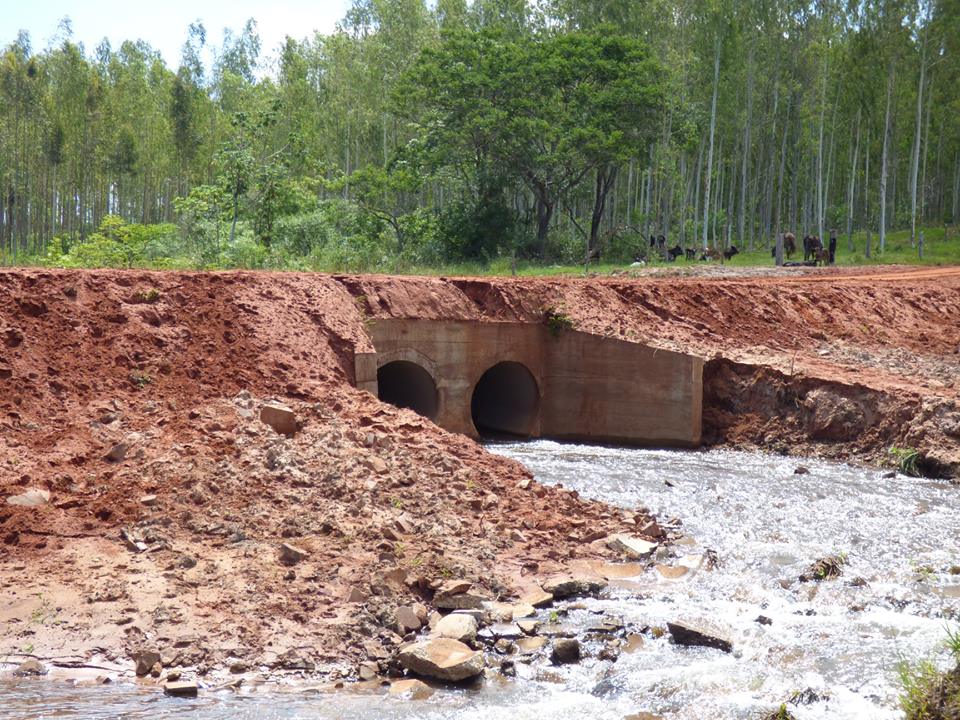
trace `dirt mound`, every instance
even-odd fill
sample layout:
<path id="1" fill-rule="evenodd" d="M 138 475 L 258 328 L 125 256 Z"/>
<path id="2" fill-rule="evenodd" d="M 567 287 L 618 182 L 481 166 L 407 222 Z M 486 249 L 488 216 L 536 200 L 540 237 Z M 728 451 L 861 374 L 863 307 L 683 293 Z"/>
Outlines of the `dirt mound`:
<path id="1" fill-rule="evenodd" d="M 532 483 L 525 469 L 352 387 L 354 352 L 371 350 L 366 325 L 382 317 L 541 321 L 546 311 L 568 319 L 579 330 L 701 354 L 710 359 L 705 371 L 705 433 L 709 441 L 877 459 L 893 441 L 937 453 L 942 468 L 960 468 L 960 418 L 955 403 L 960 377 L 960 275 L 954 272 L 857 276 L 820 273 L 801 279 L 462 279 L 245 273 L 174 273 L 28 270 L 0 272 L 0 519 L 0 655 L 37 654 L 82 664 L 92 657 L 125 663 L 145 645 L 160 651 L 166 665 L 211 669 L 235 666 L 349 675 L 363 658 L 385 662 L 402 638 L 397 609 L 431 601 L 439 581 L 464 577 L 488 598 L 515 597 L 536 581 L 580 561 L 610 555 L 602 539 L 614 532 L 635 531 L 648 518 L 579 499 L 575 493 Z M 259 420 L 262 406 L 275 400 L 290 406 L 299 426 L 293 437 L 282 436 Z"/>

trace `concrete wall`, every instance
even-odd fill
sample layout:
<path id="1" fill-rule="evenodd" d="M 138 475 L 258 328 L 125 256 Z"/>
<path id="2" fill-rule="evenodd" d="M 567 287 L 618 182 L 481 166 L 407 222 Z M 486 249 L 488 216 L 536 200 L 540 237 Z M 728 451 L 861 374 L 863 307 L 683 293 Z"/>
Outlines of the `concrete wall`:
<path id="1" fill-rule="evenodd" d="M 501 361 L 521 362 L 534 376 L 540 392 L 539 412 L 530 429 L 531 436 L 661 445 L 695 446 L 700 444 L 702 399 L 702 358 L 574 331 L 562 331 L 556 336 L 540 324 L 393 319 L 376 321 L 370 330 L 375 352 L 356 355 L 357 387 L 377 394 L 377 368 L 395 360 L 415 361 L 429 372 L 436 382 L 440 402 L 434 422 L 449 430 L 477 437 L 470 410 L 473 391 L 484 372 Z"/>

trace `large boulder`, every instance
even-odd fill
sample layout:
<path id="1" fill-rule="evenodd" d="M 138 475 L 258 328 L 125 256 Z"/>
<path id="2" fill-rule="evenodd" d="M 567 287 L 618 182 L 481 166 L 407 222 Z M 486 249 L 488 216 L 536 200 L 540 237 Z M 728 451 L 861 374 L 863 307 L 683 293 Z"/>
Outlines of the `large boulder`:
<path id="1" fill-rule="evenodd" d="M 472 650 L 461 642 L 447 638 L 436 638 L 410 644 L 399 651 L 398 660 L 403 667 L 416 674 L 433 679 L 450 682 L 457 682 L 478 676 L 483 672 L 484 664 L 482 653 Z"/>

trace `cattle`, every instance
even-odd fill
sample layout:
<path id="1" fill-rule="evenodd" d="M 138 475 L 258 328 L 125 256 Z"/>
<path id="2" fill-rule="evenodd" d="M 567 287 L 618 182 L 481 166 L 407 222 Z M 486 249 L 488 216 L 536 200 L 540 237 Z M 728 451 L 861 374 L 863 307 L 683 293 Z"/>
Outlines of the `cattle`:
<path id="1" fill-rule="evenodd" d="M 685 260 L 692 261 L 696 259 L 696 250 L 693 248 L 685 248 Z"/>
<path id="2" fill-rule="evenodd" d="M 740 254 L 738 249 L 735 245 L 731 245 L 728 249 L 724 250 L 722 254 L 726 260 L 730 261 L 734 255 Z"/>
<path id="3" fill-rule="evenodd" d="M 667 251 L 667 255 L 670 261 L 675 261 L 678 257 L 684 253 L 683 249 L 679 244 L 672 248 Z"/>
<path id="4" fill-rule="evenodd" d="M 789 232 L 784 234 L 783 239 L 783 246 L 785 254 L 788 259 L 796 252 L 795 235 Z"/>

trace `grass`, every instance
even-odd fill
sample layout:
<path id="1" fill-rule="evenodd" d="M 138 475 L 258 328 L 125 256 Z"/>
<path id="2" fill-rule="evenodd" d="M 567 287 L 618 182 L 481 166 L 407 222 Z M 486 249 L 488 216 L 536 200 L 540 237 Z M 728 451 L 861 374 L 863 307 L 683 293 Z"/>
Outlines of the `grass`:
<path id="1" fill-rule="evenodd" d="M 341 273 L 381 273 L 436 276 L 511 276 L 515 265 L 517 275 L 524 277 L 563 276 L 584 276 L 584 263 L 558 263 L 518 259 L 514 264 L 509 257 L 496 258 L 487 263 L 468 261 L 429 266 L 388 258 L 368 267 L 344 267 L 311 262 L 310 258 L 290 257 L 285 267 L 272 269 Z M 897 264 L 934 266 L 960 264 L 960 225 L 948 227 L 923 227 L 925 239 L 924 258 L 919 258 L 917 248 L 911 248 L 909 230 L 892 231 L 887 234 L 886 251 L 881 254 L 878 249 L 878 234 L 872 234 L 872 253 L 870 259 L 865 256 L 866 234 L 858 231 L 853 237 L 853 251 L 849 249 L 846 234 L 839 235 L 836 259 L 837 266 L 852 266 Z M 132 263 L 132 268 L 145 269 L 193 270 L 244 269 L 244 266 L 218 267 L 199 267 L 187 257 L 162 257 L 151 261 L 146 259 Z M 731 242 L 742 251 L 724 264 L 733 267 L 770 267 L 774 265 L 769 246 L 749 252 L 744 249 L 745 244 L 735 239 Z M 703 262 L 697 260 L 689 261 L 682 257 L 672 263 L 651 255 L 645 267 L 670 267 L 681 271 L 686 267 L 716 265 L 719 261 Z M 627 259 L 619 262 L 608 261 L 590 265 L 588 272 L 603 275 L 630 270 L 632 261 Z M 20 254 L 15 259 L 0 252 L 0 267 L 11 265 L 27 267 L 42 265 L 42 257 Z M 674 236 L 668 239 L 668 246 L 676 245 L 678 238 Z M 801 250 L 792 260 L 803 260 Z M 797 246 L 801 245 L 802 233 L 798 233 Z"/>
<path id="2" fill-rule="evenodd" d="M 905 714 L 905 720 L 943 720 L 960 717 L 960 627 L 954 628 L 947 626 L 946 631 L 947 638 L 945 644 L 956 666 L 952 671 L 940 672 L 931 660 L 925 660 L 915 663 L 901 662 L 897 667 L 902 690 L 900 697 L 900 704 Z"/>

